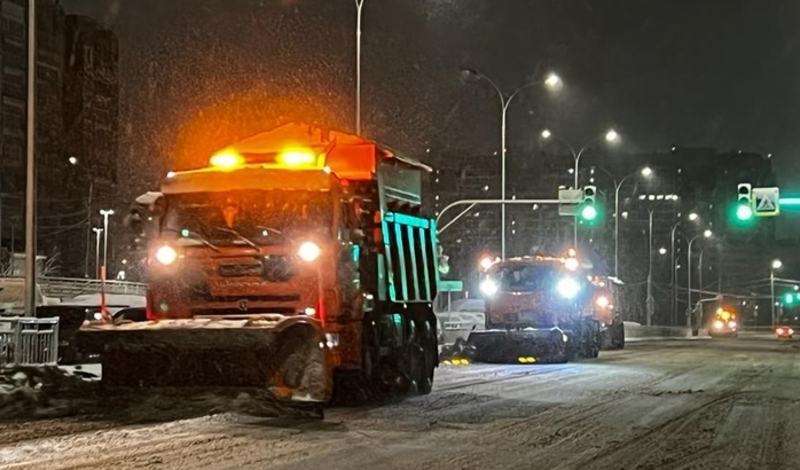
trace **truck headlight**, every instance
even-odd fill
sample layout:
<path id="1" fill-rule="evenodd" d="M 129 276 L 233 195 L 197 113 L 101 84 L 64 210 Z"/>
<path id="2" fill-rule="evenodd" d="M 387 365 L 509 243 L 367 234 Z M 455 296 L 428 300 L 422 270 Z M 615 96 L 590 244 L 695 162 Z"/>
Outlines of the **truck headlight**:
<path id="1" fill-rule="evenodd" d="M 168 245 L 164 245 L 157 250 L 155 254 L 155 259 L 161 264 L 166 266 L 170 265 L 175 262 L 177 258 L 177 254 L 176 250 L 172 247 Z"/>
<path id="2" fill-rule="evenodd" d="M 480 289 L 483 294 L 490 297 L 495 295 L 499 289 L 498 284 L 494 280 L 490 279 L 486 279 L 480 283 Z"/>
<path id="3" fill-rule="evenodd" d="M 714 328 L 719 330 L 720 329 L 724 328 L 724 323 L 720 320 L 716 320 L 714 323 Z"/>
<path id="4" fill-rule="evenodd" d="M 559 280 L 556 286 L 556 289 L 559 294 L 560 295 L 565 298 L 570 299 L 574 298 L 578 293 L 580 289 L 580 286 L 574 279 L 566 277 Z"/>
<path id="5" fill-rule="evenodd" d="M 728 323 L 728 327 L 732 329 L 735 329 L 737 327 L 737 323 L 735 321 L 731 321 Z"/>
<path id="6" fill-rule="evenodd" d="M 299 246 L 298 254 L 303 261 L 311 262 L 315 260 L 319 257 L 321 253 L 321 249 L 315 242 L 308 241 Z"/>

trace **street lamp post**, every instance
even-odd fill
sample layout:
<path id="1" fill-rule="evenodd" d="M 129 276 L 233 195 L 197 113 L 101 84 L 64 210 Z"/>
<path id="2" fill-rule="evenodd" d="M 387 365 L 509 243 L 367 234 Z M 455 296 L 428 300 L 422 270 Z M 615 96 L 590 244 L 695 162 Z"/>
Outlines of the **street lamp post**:
<path id="1" fill-rule="evenodd" d="M 355 4 L 357 12 L 356 39 L 356 134 L 360 136 L 361 134 L 361 41 L 362 33 L 361 29 L 362 23 L 362 11 L 365 0 L 355 0 Z"/>
<path id="2" fill-rule="evenodd" d="M 36 69 L 37 65 L 36 28 L 36 15 L 35 0 L 28 0 L 27 67 L 27 86 L 26 173 L 25 222 L 26 237 L 25 244 L 25 279 L 24 316 L 35 316 L 37 294 L 37 265 L 36 261 L 37 241 L 36 206 L 36 193 L 37 189 L 36 180 L 35 136 L 36 90 Z"/>
<path id="3" fill-rule="evenodd" d="M 671 231 L 671 278 L 672 276 L 671 283 L 673 292 L 672 313 L 672 324 L 677 326 L 677 315 L 678 297 L 677 280 L 678 276 L 677 271 L 678 268 L 676 262 L 676 243 L 675 238 L 676 234 L 676 230 L 683 221 L 684 220 L 680 220 L 674 224 Z M 688 220 L 694 222 L 699 221 L 699 215 L 695 213 L 690 213 L 688 216 Z"/>
<path id="4" fill-rule="evenodd" d="M 543 80 L 532 81 L 521 86 L 507 97 L 496 83 L 485 75 L 474 69 L 462 69 L 462 73 L 484 80 L 492 86 L 497 93 L 500 100 L 502 112 L 501 125 L 501 200 L 506 201 L 506 162 L 507 150 L 506 146 L 507 124 L 507 112 L 510 104 L 517 95 L 523 90 L 527 88 L 543 84 L 550 88 L 555 88 L 562 82 L 557 74 L 551 73 Z M 506 259 L 506 203 L 501 203 L 501 258 Z"/>
<path id="5" fill-rule="evenodd" d="M 614 269 L 615 277 L 619 278 L 619 208 L 620 190 L 622 186 L 627 179 L 636 175 L 637 173 L 632 173 L 620 179 L 619 183 L 615 183 L 615 208 L 614 212 L 615 224 L 614 236 L 615 252 L 615 256 Z M 648 167 L 644 167 L 639 173 L 644 177 L 647 178 L 651 177 L 653 173 L 652 169 Z"/>
<path id="6" fill-rule="evenodd" d="M 109 217 L 115 213 L 111 208 L 107 210 L 100 210 L 100 214 L 103 216 L 104 222 L 103 232 L 104 240 L 104 245 L 103 264 L 101 268 L 101 314 L 104 321 L 108 321 L 109 317 L 106 306 L 105 285 L 107 274 L 108 241 L 108 231 L 109 233 L 108 223 Z"/>
<path id="7" fill-rule="evenodd" d="M 107 268 L 108 246 L 108 233 L 109 217 L 115 213 L 111 208 L 107 210 L 99 210 L 100 214 L 103 218 L 104 222 L 103 228 L 104 232 L 103 251 L 103 259 L 101 275 L 105 272 Z M 105 278 L 105 276 L 103 275 L 100 277 Z"/>
<path id="8" fill-rule="evenodd" d="M 652 253 L 653 245 L 653 219 L 654 209 L 648 209 L 649 223 L 649 234 L 648 257 L 647 295 L 646 302 L 647 315 L 646 320 L 647 327 L 652 325 L 652 317 L 654 313 L 655 303 L 652 292 L 652 271 L 653 257 Z"/>
<path id="9" fill-rule="evenodd" d="M 581 147 L 577 152 L 573 146 L 565 140 L 556 136 L 548 129 L 544 129 L 540 134 L 542 138 L 547 139 L 553 138 L 557 141 L 565 145 L 570 151 L 573 157 L 574 163 L 573 174 L 574 172 L 574 189 L 578 189 L 579 185 L 579 166 L 580 160 L 585 151 L 598 141 L 604 139 L 609 143 L 614 143 L 620 141 L 620 136 L 615 130 L 611 129 L 604 133 L 594 138 Z M 577 247 L 577 216 L 574 222 L 573 245 Z"/>
<path id="10" fill-rule="evenodd" d="M 94 186 L 94 179 L 93 174 L 84 167 L 79 165 L 79 161 L 77 157 L 71 155 L 68 159 L 69 164 L 76 168 L 83 169 L 85 175 L 89 176 L 89 182 L 87 204 L 87 213 L 91 215 L 93 206 Z M 91 217 L 87 217 L 87 221 L 85 262 L 85 278 L 89 277 L 90 256 L 91 246 L 90 248 L 91 235 L 93 230 Z"/>
<path id="11" fill-rule="evenodd" d="M 691 283 L 692 271 L 691 267 L 692 259 L 692 244 L 700 237 L 708 238 L 712 236 L 712 231 L 707 229 L 702 234 L 694 236 L 689 242 L 688 247 L 688 259 L 687 268 L 688 272 L 687 293 L 687 312 L 686 319 L 688 328 L 692 328 L 691 321 L 692 299 L 692 287 Z"/>
<path id="12" fill-rule="evenodd" d="M 775 294 L 775 283 L 774 270 L 782 268 L 782 262 L 778 259 L 774 259 L 771 264 L 770 275 L 771 306 L 771 320 L 773 330 L 776 324 L 775 303 L 776 305 Z"/>
<path id="13" fill-rule="evenodd" d="M 95 227 L 91 229 L 94 231 L 96 240 L 95 255 L 96 253 L 95 260 L 95 275 L 98 280 L 100 277 L 100 257 L 101 241 L 101 237 L 104 231 L 102 228 Z"/>

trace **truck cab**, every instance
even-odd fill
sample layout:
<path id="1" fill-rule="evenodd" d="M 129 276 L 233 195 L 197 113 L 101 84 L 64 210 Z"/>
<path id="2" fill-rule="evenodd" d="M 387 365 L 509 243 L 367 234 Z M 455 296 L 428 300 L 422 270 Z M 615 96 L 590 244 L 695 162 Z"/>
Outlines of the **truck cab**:
<path id="1" fill-rule="evenodd" d="M 146 316 L 153 325 L 168 325 L 180 341 L 199 343 L 188 329 L 207 324 L 243 326 L 204 335 L 204 340 L 218 343 L 213 352 L 202 356 L 207 363 L 222 363 L 245 334 L 259 328 L 262 333 L 252 347 L 265 349 L 257 361 L 283 354 L 285 359 L 322 346 L 326 376 L 349 372 L 369 382 L 406 379 L 429 392 L 437 362 L 437 323 L 431 307 L 438 288 L 437 244 L 435 222 L 420 215 L 422 175 L 431 168 L 361 137 L 299 124 L 289 124 L 225 147 L 211 156 L 206 167 L 168 173 L 158 192 L 145 193 L 133 206 L 128 222 L 146 246 L 148 282 Z M 284 353 L 273 349 L 302 335 L 309 347 L 297 352 L 293 345 Z M 280 341 L 272 339 L 288 328 L 305 332 L 285 334 Z M 330 397 L 330 386 L 316 392 L 315 397 Z M 253 364 L 254 379 L 258 379 L 264 367 Z M 144 335 L 136 341 L 144 343 L 156 335 Z M 195 354 L 190 363 L 200 362 Z M 116 378 L 123 381 L 124 370 Z"/>

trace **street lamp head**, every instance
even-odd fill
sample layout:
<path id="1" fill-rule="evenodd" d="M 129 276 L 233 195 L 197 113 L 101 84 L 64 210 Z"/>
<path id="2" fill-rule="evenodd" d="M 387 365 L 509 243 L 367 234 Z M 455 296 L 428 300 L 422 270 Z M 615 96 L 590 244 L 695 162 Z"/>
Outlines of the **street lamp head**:
<path id="1" fill-rule="evenodd" d="M 782 263 L 781 260 L 777 259 L 773 260 L 771 265 L 772 267 L 772 269 L 779 269 L 782 267 Z"/>
<path id="2" fill-rule="evenodd" d="M 102 228 L 97 227 L 93 227 L 92 230 L 97 234 L 98 234 L 102 233 L 104 229 Z"/>
<path id="3" fill-rule="evenodd" d="M 688 219 L 691 221 L 695 221 L 699 220 L 699 215 L 696 213 L 693 212 L 688 215 Z"/>
<path id="4" fill-rule="evenodd" d="M 546 78 L 544 82 L 547 87 L 552 88 L 556 88 L 562 84 L 562 82 L 560 78 L 557 74 L 553 73 L 550 73 Z"/>
<path id="5" fill-rule="evenodd" d="M 703 232 L 703 236 L 706 238 L 710 238 L 713 234 L 711 230 L 707 229 Z"/>
<path id="6" fill-rule="evenodd" d="M 667 249 L 665 247 L 661 247 L 660 249 L 659 247 L 658 253 L 661 255 L 665 255 L 667 253 Z"/>
<path id="7" fill-rule="evenodd" d="M 619 136 L 619 135 L 615 130 L 611 129 L 605 135 L 605 140 L 610 143 L 614 143 L 618 141 L 620 137 Z"/>
<path id="8" fill-rule="evenodd" d="M 488 269 L 492 267 L 496 261 L 495 257 L 488 256 L 484 256 L 479 262 L 479 267 L 480 267 L 482 271 L 488 271 Z"/>
<path id="9" fill-rule="evenodd" d="M 76 157 L 72 156 L 71 155 L 68 159 L 68 161 L 71 165 L 75 165 L 78 163 L 78 159 Z"/>
<path id="10" fill-rule="evenodd" d="M 480 78 L 480 74 L 477 70 L 469 68 L 461 68 L 461 74 L 462 78 L 466 79 L 471 78 Z"/>
<path id="11" fill-rule="evenodd" d="M 105 216 L 110 216 L 115 214 L 113 213 L 115 213 L 113 209 L 109 209 L 107 210 L 100 210 L 100 215 Z"/>
<path id="12" fill-rule="evenodd" d="M 653 174 L 653 170 L 649 167 L 645 166 L 647 167 L 642 168 L 641 173 L 642 176 L 646 178 L 650 178 Z"/>
<path id="13" fill-rule="evenodd" d="M 545 129 L 540 133 L 541 137 L 545 139 L 549 139 L 552 135 L 551 131 L 547 130 L 549 129 Z"/>

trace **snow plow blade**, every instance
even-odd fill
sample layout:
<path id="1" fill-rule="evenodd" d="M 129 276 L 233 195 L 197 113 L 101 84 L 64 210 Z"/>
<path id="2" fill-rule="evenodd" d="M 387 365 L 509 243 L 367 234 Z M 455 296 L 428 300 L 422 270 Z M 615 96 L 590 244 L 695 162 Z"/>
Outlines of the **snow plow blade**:
<path id="1" fill-rule="evenodd" d="M 567 344 L 563 331 L 557 328 L 543 330 L 488 330 L 472 332 L 467 340 L 470 346 L 470 359 L 477 362 L 494 363 L 560 363 L 567 362 Z"/>
<path id="2" fill-rule="evenodd" d="M 256 387 L 268 390 L 279 399 L 299 401 L 325 402 L 331 397 L 332 383 L 327 362 L 324 338 L 316 324 L 304 319 L 236 318 L 220 320 L 213 319 L 169 320 L 121 323 L 117 325 L 87 322 L 76 335 L 79 348 L 87 353 L 100 355 L 102 367 L 102 382 L 109 386 L 134 387 Z"/>

